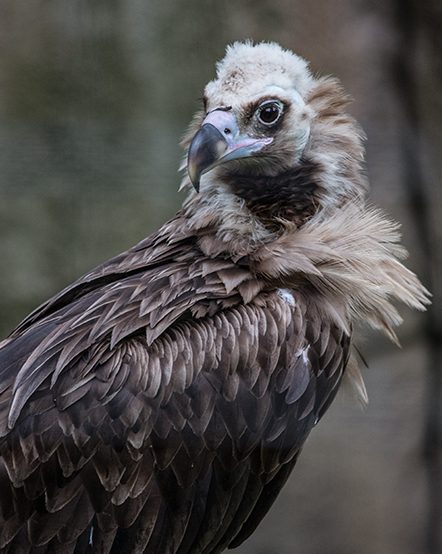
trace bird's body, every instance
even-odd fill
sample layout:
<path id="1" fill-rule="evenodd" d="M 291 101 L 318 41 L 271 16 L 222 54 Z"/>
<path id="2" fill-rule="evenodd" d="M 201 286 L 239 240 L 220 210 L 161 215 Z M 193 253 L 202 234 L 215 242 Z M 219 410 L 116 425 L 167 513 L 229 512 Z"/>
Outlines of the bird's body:
<path id="1" fill-rule="evenodd" d="M 0 346 L 0 552 L 217 553 L 246 539 L 266 513 L 287 478 L 308 435 L 333 400 L 344 374 L 350 374 L 361 389 L 351 352 L 352 321 L 361 318 L 391 334 L 399 319 L 388 298 L 395 297 L 419 309 L 427 299 L 417 278 L 396 259 L 402 252 L 394 225 L 364 203 L 365 182 L 360 170 L 362 149 L 354 121 L 344 114 L 345 100 L 335 81 L 312 79 L 302 60 L 274 45 L 235 45 L 218 68 L 218 77 L 206 87 L 206 108 L 195 119 L 185 143 L 189 151 L 189 173 L 200 193 L 192 192 L 177 216 L 135 247 L 97 268 L 38 308 Z"/>

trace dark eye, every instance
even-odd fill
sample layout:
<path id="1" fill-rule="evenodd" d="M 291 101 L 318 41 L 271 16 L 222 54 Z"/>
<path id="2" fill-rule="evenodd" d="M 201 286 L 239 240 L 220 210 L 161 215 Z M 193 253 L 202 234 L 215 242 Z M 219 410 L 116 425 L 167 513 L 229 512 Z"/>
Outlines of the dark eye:
<path id="1" fill-rule="evenodd" d="M 269 101 L 264 103 L 258 108 L 257 113 L 258 120 L 264 125 L 269 126 L 275 124 L 279 119 L 282 114 L 283 108 L 282 103 L 273 101 Z"/>

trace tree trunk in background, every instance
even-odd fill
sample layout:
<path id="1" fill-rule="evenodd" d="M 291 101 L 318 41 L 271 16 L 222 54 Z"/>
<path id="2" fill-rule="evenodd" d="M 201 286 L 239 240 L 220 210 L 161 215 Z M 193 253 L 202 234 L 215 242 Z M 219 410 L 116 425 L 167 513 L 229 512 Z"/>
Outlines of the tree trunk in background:
<path id="1" fill-rule="evenodd" d="M 398 98 L 402 105 L 402 123 L 401 144 L 403 163 L 404 183 L 423 253 L 421 275 L 433 295 L 433 303 L 426 318 L 425 331 L 429 351 L 428 366 L 427 406 L 424 435 L 423 456 L 426 467 L 428 494 L 428 515 L 426 537 L 426 551 L 430 554 L 442 551 L 442 327 L 442 284 L 440 278 L 442 267 L 442 260 L 439 246 L 442 242 L 440 217 L 441 192 L 437 177 L 440 173 L 440 155 L 432 145 L 439 143 L 431 135 L 434 128 L 434 122 L 441 113 L 442 63 L 440 56 L 442 49 L 442 7 L 439 0 L 428 0 L 423 3 L 418 0 L 396 0 L 396 14 L 400 37 L 395 62 L 395 70 Z M 427 63 L 423 71 L 418 71 L 417 60 L 423 49 Z M 429 159 L 424 159 L 422 146 L 427 146 Z"/>

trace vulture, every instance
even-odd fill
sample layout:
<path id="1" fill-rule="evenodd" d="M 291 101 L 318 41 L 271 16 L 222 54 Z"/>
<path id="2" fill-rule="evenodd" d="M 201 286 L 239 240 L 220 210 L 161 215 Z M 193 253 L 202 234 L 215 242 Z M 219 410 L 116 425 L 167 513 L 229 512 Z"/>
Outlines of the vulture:
<path id="1" fill-rule="evenodd" d="M 224 59 L 217 64 L 215 78 L 206 85 L 202 104 L 182 142 L 185 152 L 183 186 L 188 195 L 177 215 L 137 245 L 95 268 L 36 309 L 0 344 L 0 553 L 214 554 L 240 545 L 257 527 L 289 477 L 309 433 L 326 412 L 344 379 L 365 399 L 352 339 L 354 325 L 361 321 L 396 339 L 394 329 L 401 321 L 394 301 L 423 310 L 430 294 L 401 262 L 406 253 L 400 242 L 397 224 L 367 203 L 367 183 L 363 168 L 363 133 L 346 110 L 349 99 L 335 78 L 313 76 L 305 60 L 276 44 L 243 42 L 228 46 Z"/>

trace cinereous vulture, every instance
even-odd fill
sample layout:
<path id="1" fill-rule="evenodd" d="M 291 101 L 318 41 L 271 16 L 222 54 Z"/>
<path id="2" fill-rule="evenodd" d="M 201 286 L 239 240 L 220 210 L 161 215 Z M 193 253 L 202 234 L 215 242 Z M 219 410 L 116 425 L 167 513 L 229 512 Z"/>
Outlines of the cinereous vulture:
<path id="1" fill-rule="evenodd" d="M 364 153 L 359 126 L 346 112 L 348 99 L 336 79 L 314 77 L 303 59 L 273 43 L 234 43 L 217 66 L 216 77 L 205 87 L 203 104 L 184 139 L 187 199 L 175 217 L 139 244 L 94 269 L 35 310 L 0 345 L 0 553 L 216 553 L 241 544 L 259 524 L 292 471 L 305 440 L 333 400 L 343 378 L 349 379 L 362 397 L 366 394 L 352 351 L 352 325 L 360 320 L 395 338 L 394 329 L 402 320 L 391 302 L 398 300 L 422 310 L 429 296 L 414 274 L 399 261 L 406 254 L 399 242 L 398 226 L 366 202 L 367 183 L 361 168 Z"/>

